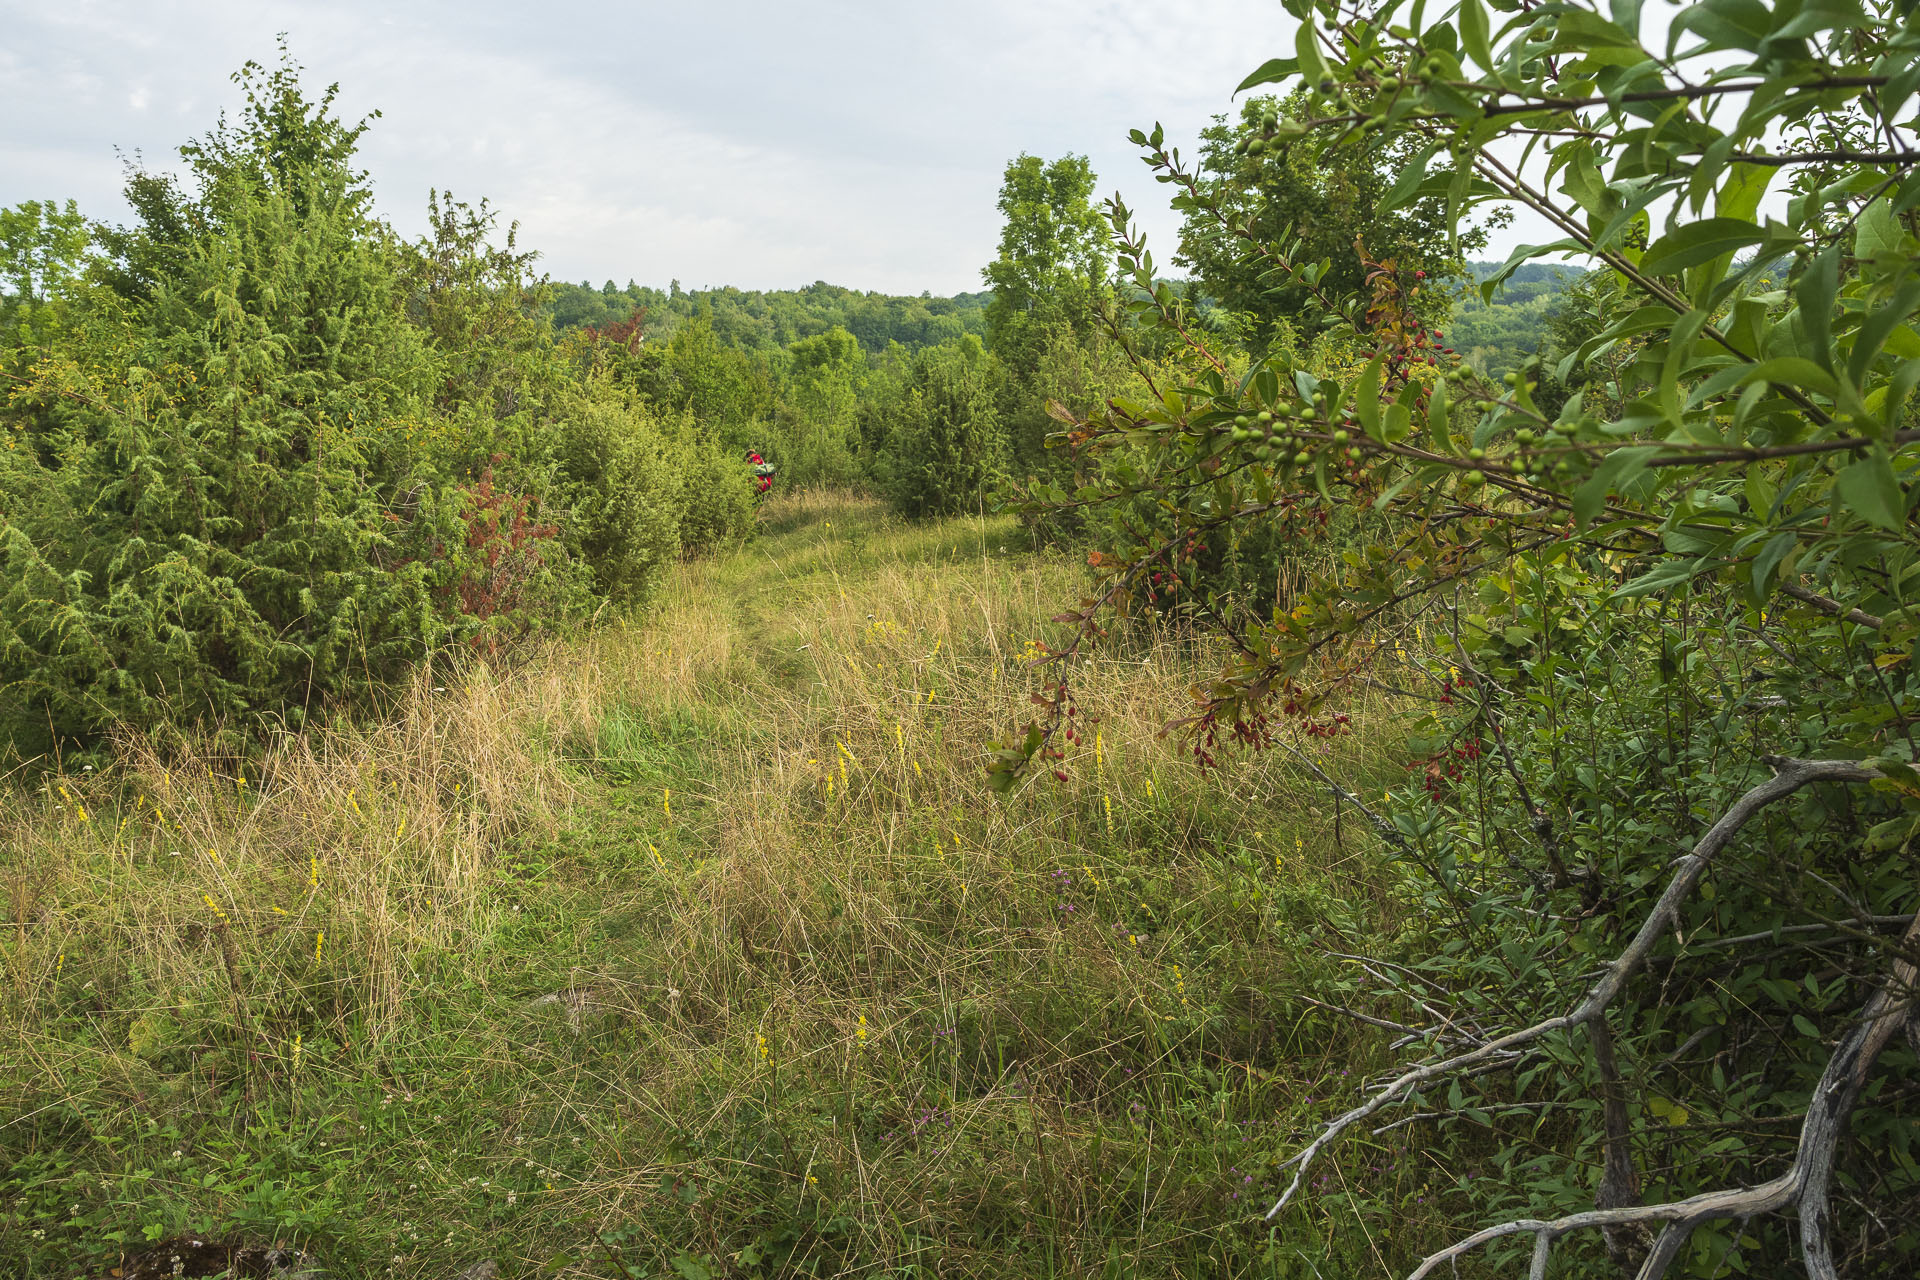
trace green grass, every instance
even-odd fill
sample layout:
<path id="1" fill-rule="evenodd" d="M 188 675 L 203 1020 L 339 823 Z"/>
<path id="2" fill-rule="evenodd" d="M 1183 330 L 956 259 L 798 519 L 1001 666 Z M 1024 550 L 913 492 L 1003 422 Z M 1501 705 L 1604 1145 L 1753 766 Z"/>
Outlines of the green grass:
<path id="1" fill-rule="evenodd" d="M 1392 871 L 1303 771 L 1277 752 L 1202 774 L 1160 729 L 1210 662 L 1204 649 L 1150 633 L 1115 640 L 1076 673 L 1086 727 L 1062 785 L 1047 778 L 1001 800 L 983 786 L 986 744 L 1024 719 L 1035 682 L 1024 648 L 1085 585 L 1069 560 L 1032 553 L 1009 522 L 967 520 L 904 527 L 858 498 L 801 496 L 770 507 L 762 536 L 731 558 L 685 564 L 656 611 L 504 672 L 429 673 L 389 722 L 294 740 L 243 779 L 214 762 L 161 762 L 132 742 L 100 773 L 16 786 L 0 838 L 8 929 L 0 939 L 0 1270 L 15 1276 L 97 1275 L 146 1241 L 190 1230 L 301 1245 L 339 1276 L 447 1277 L 476 1258 L 496 1258 L 505 1276 L 1347 1276 L 1402 1261 L 1427 1237 L 1429 1179 L 1404 1131 L 1347 1146 L 1306 1206 L 1272 1228 L 1260 1221 L 1278 1161 L 1379 1054 L 1374 1040 L 1297 996 L 1342 985 L 1324 945 L 1401 927 Z M 1357 735 L 1313 744 L 1344 777 L 1396 783 L 1384 715 L 1354 707 Z"/>

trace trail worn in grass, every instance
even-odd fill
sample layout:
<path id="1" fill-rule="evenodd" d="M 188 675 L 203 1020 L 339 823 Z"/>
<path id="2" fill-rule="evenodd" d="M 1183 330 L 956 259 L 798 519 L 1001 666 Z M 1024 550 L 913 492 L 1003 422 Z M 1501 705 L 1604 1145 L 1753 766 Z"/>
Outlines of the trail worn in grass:
<path id="1" fill-rule="evenodd" d="M 1427 1171 L 1389 1136 L 1350 1147 L 1308 1207 L 1271 1229 L 1257 1215 L 1314 1097 L 1350 1090 L 1367 1043 L 1303 993 L 1339 990 L 1342 941 L 1397 927 L 1391 877 L 1349 813 L 1342 830 L 1323 789 L 1278 753 L 1200 774 L 1177 741 L 1156 735 L 1206 658 L 1150 632 L 1115 640 L 1080 673 L 1082 725 L 1066 785 L 1044 780 L 1003 801 L 982 785 L 986 744 L 1026 717 L 1032 640 L 1084 584 L 1071 562 L 1025 551 L 1012 524 L 973 520 L 903 527 L 859 499 L 801 496 L 768 509 L 764 535 L 734 556 L 684 565 L 653 616 L 565 645 L 514 671 L 430 671 L 381 724 L 307 733 L 253 764 L 160 758 L 131 742 L 100 770 L 15 782 L 0 835 L 8 930 L 0 940 L 0 1270 L 29 1277 L 103 1273 L 145 1242 L 190 1230 L 306 1248 L 333 1274 L 447 1278 L 480 1257 L 520 1276 L 1050 1275 L 1331 1276 L 1378 1270 L 1419 1243 Z M 1362 732 L 1315 745 L 1349 778 L 1391 781 L 1365 708 L 1350 708 Z M 1364 1211 L 1344 1195 L 1349 1174 L 1366 1180 Z"/>

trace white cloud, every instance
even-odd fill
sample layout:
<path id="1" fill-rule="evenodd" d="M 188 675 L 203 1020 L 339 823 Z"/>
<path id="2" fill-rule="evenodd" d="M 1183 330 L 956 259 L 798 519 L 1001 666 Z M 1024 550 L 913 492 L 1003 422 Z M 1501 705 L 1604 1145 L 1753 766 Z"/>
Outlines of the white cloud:
<path id="1" fill-rule="evenodd" d="M 1000 232 L 995 200 L 1002 168 L 1017 152 L 1089 154 L 1106 193 L 1121 190 L 1167 262 L 1177 222 L 1125 134 L 1164 120 L 1172 139 L 1187 145 L 1211 115 L 1231 109 L 1231 89 L 1258 61 L 1291 44 L 1291 22 L 1271 0 L 995 0 L 929 5 L 887 0 L 710 0 L 700 3 L 374 3 L 369 0 L 65 0 L 57 6 L 0 0 L 8 47 L 0 51 L 0 116 L 17 123 L 0 138 L 0 203 L 73 195 L 94 216 L 122 218 L 120 149 L 159 164 L 239 102 L 228 76 L 245 60 L 273 61 L 275 33 L 284 29 L 314 91 L 338 80 L 342 115 L 382 110 L 363 144 L 383 210 L 403 231 L 422 231 L 428 188 L 492 200 L 557 278 L 786 288 L 822 279 L 858 288 L 905 292 L 975 290 Z"/>

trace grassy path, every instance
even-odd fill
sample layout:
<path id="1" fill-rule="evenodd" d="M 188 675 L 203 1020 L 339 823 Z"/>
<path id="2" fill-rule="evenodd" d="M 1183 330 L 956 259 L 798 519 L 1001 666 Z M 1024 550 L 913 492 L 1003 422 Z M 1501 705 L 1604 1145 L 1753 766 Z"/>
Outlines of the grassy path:
<path id="1" fill-rule="evenodd" d="M 1393 923 L 1392 897 L 1368 848 L 1336 841 L 1322 795 L 1275 756 L 1201 775 L 1158 733 L 1199 660 L 1168 643 L 1118 643 L 1079 674 L 1088 729 L 1069 774 L 999 801 L 980 782 L 984 745 L 1025 717 L 1027 644 L 1082 586 L 1071 562 L 1024 552 L 1010 522 L 898 525 L 865 500 L 813 496 L 770 507 L 763 536 L 734 556 L 685 565 L 644 624 L 606 628 L 511 674 L 428 675 L 382 725 L 292 741 L 249 778 L 214 760 L 168 766 L 132 747 L 112 767 L 22 796 L 0 836 L 11 916 L 0 1074 L 0 1270 L 65 1277 L 184 1230 L 301 1243 L 339 1275 L 447 1278 L 480 1257 L 507 1276 L 1303 1276 L 1377 1267 L 1417 1243 L 1428 1174 L 1388 1139 L 1350 1155 L 1374 1190 L 1358 1211 L 1337 1188 L 1272 1233 L 1254 1212 L 1310 1098 L 1339 1088 L 1366 1045 L 1294 992 L 1344 989 L 1316 946 Z M 1361 1211 L 1370 1253 L 1334 1255 L 1315 1219 Z M 1376 770 L 1376 747 L 1354 737 L 1327 746 L 1350 777 Z"/>

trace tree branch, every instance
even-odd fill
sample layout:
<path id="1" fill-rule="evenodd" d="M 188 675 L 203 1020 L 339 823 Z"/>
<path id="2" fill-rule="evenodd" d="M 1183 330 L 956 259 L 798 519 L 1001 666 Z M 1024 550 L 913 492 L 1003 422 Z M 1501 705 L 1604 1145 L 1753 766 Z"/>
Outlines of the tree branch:
<path id="1" fill-rule="evenodd" d="M 1582 98 L 1543 96 L 1531 102 L 1492 102 L 1481 109 L 1489 117 L 1547 110 L 1568 110 L 1611 105 L 1615 103 L 1693 100 L 1724 94 L 1747 92 L 1770 86 L 1772 81 L 1753 80 L 1694 86 L 1679 86 L 1658 90 L 1639 91 L 1618 95 L 1617 99 L 1602 96 Z M 1885 85 L 1888 76 L 1838 76 L 1807 82 L 1792 87 L 1799 90 L 1816 90 L 1834 88 L 1871 88 Z M 1475 84 L 1455 84 L 1455 88 L 1465 89 L 1481 87 Z"/>
<path id="2" fill-rule="evenodd" d="M 1733 461 L 1749 462 L 1775 458 L 1862 449 L 1879 441 L 1863 437 L 1850 436 L 1832 440 L 1807 442 L 1791 445 L 1742 448 L 1720 448 L 1712 446 L 1699 446 L 1689 453 L 1684 442 L 1663 442 L 1666 447 L 1684 450 L 1676 454 L 1651 460 L 1646 465 L 1650 468 L 1705 465 Z M 1894 448 L 1920 439 L 1920 430 L 1903 430 L 1895 433 L 1885 442 Z"/>
<path id="3" fill-rule="evenodd" d="M 1841 163 L 1867 165 L 1882 165 L 1891 164 L 1906 165 L 1920 162 L 1920 150 L 1869 152 L 1836 150 L 1779 155 L 1756 153 L 1735 153 L 1728 158 L 1732 161 L 1763 166 L 1783 166 L 1814 163 Z"/>
<path id="4" fill-rule="evenodd" d="M 1635 1207 L 1642 1204 L 1641 1185 L 1631 1154 L 1631 1127 L 1625 1092 L 1607 1019 L 1600 1015 L 1587 1026 L 1600 1076 L 1603 1105 L 1603 1169 L 1595 1200 L 1597 1209 Z M 1652 1244 L 1651 1234 L 1643 1224 L 1615 1224 L 1602 1228 L 1607 1254 L 1623 1271 L 1637 1266 Z"/>
<path id="5" fill-rule="evenodd" d="M 1782 582 L 1776 587 L 1781 593 L 1808 604 L 1830 615 L 1876 630 L 1884 627 L 1884 619 L 1844 605 L 1826 596 L 1790 582 Z"/>
<path id="6" fill-rule="evenodd" d="M 1389 1082 L 1372 1097 L 1327 1123 L 1301 1153 L 1294 1177 L 1265 1216 L 1270 1220 L 1297 1195 L 1314 1160 L 1346 1129 L 1403 1100 L 1421 1086 L 1483 1065 L 1552 1034 L 1586 1025 L 1602 1014 L 1677 920 L 1680 906 L 1688 899 L 1711 864 L 1749 820 L 1769 805 L 1815 782 L 1867 782 L 1882 776 L 1878 770 L 1854 761 L 1767 758 L 1776 775 L 1743 794 L 1676 865 L 1673 876 L 1630 943 L 1608 967 L 1582 1002 L 1567 1013 L 1495 1038 L 1470 1051 L 1411 1068 Z M 1579 1224 L 1566 1229 L 1660 1219 L 1674 1205 L 1592 1212 L 1578 1216 Z M 1510 1223 L 1473 1238 L 1478 1243 L 1502 1235 L 1555 1229 L 1552 1223 L 1535 1223 L 1523 1227 Z M 1418 1276 L 1432 1269 L 1424 1265 Z"/>
<path id="7" fill-rule="evenodd" d="M 1828 1242 L 1827 1191 L 1839 1142 L 1844 1137 L 1847 1120 L 1865 1085 L 1873 1063 L 1897 1029 L 1913 1013 L 1916 1000 L 1916 966 L 1903 959 L 1895 963 L 1892 978 L 1869 999 L 1861 1017 L 1832 1054 L 1811 1099 L 1792 1166 L 1780 1175 L 1755 1187 L 1722 1189 L 1663 1204 L 1595 1210 L 1551 1220 L 1519 1219 L 1488 1227 L 1424 1259 L 1407 1280 L 1422 1280 L 1443 1263 L 1449 1263 L 1492 1240 L 1529 1233 L 1535 1237 L 1532 1275 L 1544 1275 L 1544 1259 L 1554 1240 L 1580 1230 L 1598 1228 L 1608 1232 L 1657 1221 L 1667 1223 L 1639 1270 L 1635 1280 L 1661 1280 L 1697 1226 L 1710 1220 L 1749 1217 L 1794 1205 L 1802 1226 L 1803 1258 L 1810 1280 L 1837 1280 Z M 1919 913 L 1912 920 L 1902 942 L 1920 940 Z M 1789 764 L 1839 763 L 1794 761 Z"/>
<path id="8" fill-rule="evenodd" d="M 1901 955 L 1893 964 L 1891 979 L 1870 997 L 1862 1017 L 1834 1053 L 1811 1100 L 1795 1162 L 1795 1171 L 1806 1166 L 1797 1206 L 1801 1226 L 1803 1258 L 1810 1280 L 1837 1280 L 1829 1242 L 1828 1189 L 1839 1142 L 1844 1135 L 1850 1112 L 1862 1092 L 1875 1059 L 1914 1010 L 1918 972 L 1913 962 Z M 1916 914 L 1900 941 L 1905 950 L 1920 940 L 1920 912 Z"/>

